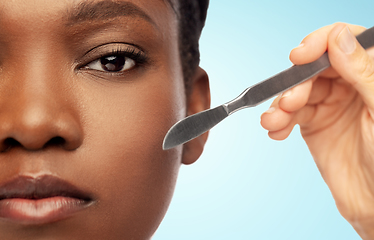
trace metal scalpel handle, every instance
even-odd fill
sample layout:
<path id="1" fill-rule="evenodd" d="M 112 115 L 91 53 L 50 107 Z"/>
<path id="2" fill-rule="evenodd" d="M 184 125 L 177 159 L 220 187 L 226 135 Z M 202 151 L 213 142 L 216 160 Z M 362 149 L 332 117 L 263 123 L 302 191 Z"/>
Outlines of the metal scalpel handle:
<path id="1" fill-rule="evenodd" d="M 278 74 L 255 85 L 246 89 L 240 96 L 229 103 L 225 104 L 228 110 L 228 114 L 230 114 L 246 107 L 253 107 L 295 86 L 311 78 L 331 66 L 330 65 L 327 52 L 318 59 L 312 63 L 301 65 L 295 65 L 283 71 Z M 358 41 L 364 49 L 374 46 L 374 26 L 373 28 L 368 29 L 356 37 Z"/>

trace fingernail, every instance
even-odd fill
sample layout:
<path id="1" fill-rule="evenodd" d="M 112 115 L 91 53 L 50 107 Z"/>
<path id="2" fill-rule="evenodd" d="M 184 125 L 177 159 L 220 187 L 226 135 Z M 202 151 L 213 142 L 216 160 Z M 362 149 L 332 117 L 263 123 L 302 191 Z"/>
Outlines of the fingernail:
<path id="1" fill-rule="evenodd" d="M 270 107 L 265 113 L 271 113 L 275 112 L 276 109 L 274 107 Z"/>
<path id="2" fill-rule="evenodd" d="M 344 53 L 348 54 L 352 53 L 355 49 L 356 47 L 355 38 L 351 33 L 348 28 L 349 27 L 345 27 L 339 34 L 337 40 L 338 44 L 340 48 Z"/>
<path id="3" fill-rule="evenodd" d="M 289 90 L 287 91 L 283 93 L 282 92 L 281 99 L 289 96 L 292 94 L 292 90 Z"/>

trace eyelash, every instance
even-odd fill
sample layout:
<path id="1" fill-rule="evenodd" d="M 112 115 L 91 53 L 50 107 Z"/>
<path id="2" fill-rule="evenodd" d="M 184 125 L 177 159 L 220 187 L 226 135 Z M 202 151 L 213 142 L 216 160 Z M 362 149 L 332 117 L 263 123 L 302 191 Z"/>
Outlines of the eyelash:
<path id="1" fill-rule="evenodd" d="M 93 60 L 88 61 L 88 62 L 81 67 L 81 69 L 92 70 L 104 73 L 110 75 L 118 75 L 131 70 L 135 68 L 145 64 L 148 62 L 148 58 L 146 54 L 142 51 L 133 47 L 128 47 L 119 47 L 112 49 L 110 53 L 107 52 L 94 57 Z M 112 56 L 118 56 L 131 59 L 135 62 L 135 65 L 129 69 L 121 71 L 109 71 L 93 69 L 87 66 L 97 61 L 99 61 L 103 58 L 107 58 Z"/>
<path id="2" fill-rule="evenodd" d="M 135 61 L 137 65 L 138 64 L 142 64 L 146 63 L 148 59 L 147 58 L 146 54 L 139 50 L 137 50 L 134 48 L 127 47 L 125 50 L 120 48 L 115 49 L 114 48 L 110 54 L 105 54 L 102 56 L 100 58 L 112 56 L 123 56 L 131 59 Z"/>

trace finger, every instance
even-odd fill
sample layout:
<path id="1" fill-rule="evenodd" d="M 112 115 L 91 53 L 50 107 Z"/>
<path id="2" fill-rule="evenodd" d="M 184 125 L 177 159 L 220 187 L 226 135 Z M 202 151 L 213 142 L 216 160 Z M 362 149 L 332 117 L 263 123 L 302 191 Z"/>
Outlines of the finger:
<path id="1" fill-rule="evenodd" d="M 362 47 L 346 25 L 344 24 L 337 24 L 330 33 L 328 43 L 330 64 L 337 72 L 359 92 L 369 109 L 373 112 L 374 106 L 374 61 Z"/>
<path id="2" fill-rule="evenodd" d="M 300 45 L 291 51 L 290 55 L 290 59 L 293 63 L 297 65 L 309 63 L 318 59 L 323 53 L 327 51 L 328 43 L 328 38 L 331 31 L 337 26 L 343 23 L 336 23 L 331 25 L 319 29 L 305 37 Z M 366 29 L 360 26 L 354 25 L 346 24 L 354 35 L 358 35 L 360 33 Z"/>
<path id="3" fill-rule="evenodd" d="M 312 89 L 313 83 L 314 78 L 306 81 L 307 82 L 302 83 L 291 89 L 282 94 L 278 104 L 279 104 L 280 109 L 287 112 L 293 112 L 298 110 L 304 106 L 305 106 L 307 102 Z"/>
<path id="4" fill-rule="evenodd" d="M 293 122 L 290 122 L 287 126 L 282 129 L 275 131 L 269 131 L 268 134 L 269 137 L 274 140 L 283 140 L 287 138 L 289 136 L 293 129 L 295 125 Z"/>
<path id="5" fill-rule="evenodd" d="M 261 117 L 261 125 L 269 131 L 269 135 L 272 139 L 277 140 L 282 140 L 288 137 L 297 121 L 297 119 L 294 119 L 294 112 L 305 106 L 308 100 L 312 87 L 314 79 L 310 79 L 277 97 L 273 102 L 270 107 Z"/>
<path id="6" fill-rule="evenodd" d="M 330 25 L 319 29 L 313 32 L 303 39 L 300 45 L 292 50 L 289 57 L 293 64 L 298 65 L 308 63 L 314 61 L 320 57 L 326 51 L 327 47 L 327 41 L 329 33 L 334 26 Z"/>
<path id="7" fill-rule="evenodd" d="M 308 105 L 306 105 L 298 111 L 297 112 L 289 113 L 289 117 L 290 117 L 287 125 L 286 125 L 282 128 L 274 129 L 270 130 L 268 134 L 270 138 L 274 139 L 275 140 L 283 140 L 287 138 L 289 136 L 293 129 L 296 124 L 298 124 L 302 127 L 307 128 L 309 124 L 313 119 L 315 115 L 316 111 L 316 106 Z"/>
<path id="8" fill-rule="evenodd" d="M 279 108 L 278 101 L 279 103 L 280 95 L 279 97 L 273 101 L 273 102 L 269 109 L 261 115 L 261 124 L 263 128 L 269 131 L 276 131 L 285 128 L 290 122 L 292 118 L 292 114 L 286 112 Z"/>
<path id="9" fill-rule="evenodd" d="M 340 76 L 339 73 L 337 73 L 335 69 L 330 67 L 330 68 L 327 69 L 320 74 L 319 75 L 319 76 L 327 78 L 338 78 Z M 374 48 L 369 48 L 371 49 L 367 49 L 366 51 L 371 58 L 374 59 Z M 351 31 L 352 33 L 355 32 L 354 36 L 355 35 L 357 35 L 365 28 L 358 28 L 361 30 Z"/>

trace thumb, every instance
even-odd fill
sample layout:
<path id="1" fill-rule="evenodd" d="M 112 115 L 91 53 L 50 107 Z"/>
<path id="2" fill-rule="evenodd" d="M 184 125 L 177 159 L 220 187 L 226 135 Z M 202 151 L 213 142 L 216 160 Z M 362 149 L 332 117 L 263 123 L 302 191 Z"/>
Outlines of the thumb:
<path id="1" fill-rule="evenodd" d="M 343 24 L 337 24 L 337 26 L 333 28 L 329 35 L 328 46 L 329 58 L 332 66 L 340 75 L 344 79 L 352 85 L 360 94 L 364 101 L 371 111 L 372 113 L 374 109 L 374 61 L 362 47 L 349 29 L 347 25 Z"/>

